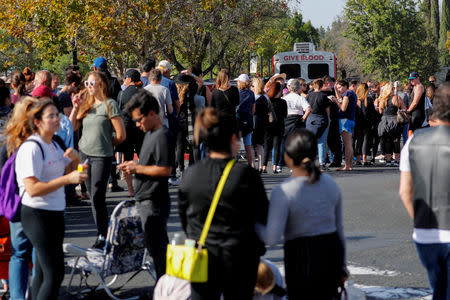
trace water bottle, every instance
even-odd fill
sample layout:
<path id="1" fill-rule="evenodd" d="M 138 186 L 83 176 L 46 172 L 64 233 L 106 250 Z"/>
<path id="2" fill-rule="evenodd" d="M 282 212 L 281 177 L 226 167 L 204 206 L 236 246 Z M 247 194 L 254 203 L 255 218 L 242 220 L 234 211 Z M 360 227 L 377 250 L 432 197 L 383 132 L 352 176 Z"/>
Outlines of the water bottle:
<path id="1" fill-rule="evenodd" d="M 175 233 L 171 241 L 171 245 L 183 245 L 184 243 L 184 237 L 182 233 L 176 232 L 178 233 Z"/>

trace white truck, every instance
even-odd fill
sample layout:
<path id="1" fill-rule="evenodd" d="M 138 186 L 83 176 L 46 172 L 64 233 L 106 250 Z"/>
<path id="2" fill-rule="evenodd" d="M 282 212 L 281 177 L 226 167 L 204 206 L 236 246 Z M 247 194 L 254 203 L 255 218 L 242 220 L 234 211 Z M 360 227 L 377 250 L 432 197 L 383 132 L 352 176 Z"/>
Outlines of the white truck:
<path id="1" fill-rule="evenodd" d="M 321 78 L 326 75 L 336 78 L 336 57 L 332 52 L 318 51 L 315 50 L 314 44 L 307 42 L 303 42 L 301 43 L 295 43 L 294 48 L 292 52 L 284 52 L 278 53 L 273 56 L 273 66 L 274 74 L 281 73 L 285 73 L 287 79 L 294 78 L 304 78 L 308 82 L 318 78 Z"/>

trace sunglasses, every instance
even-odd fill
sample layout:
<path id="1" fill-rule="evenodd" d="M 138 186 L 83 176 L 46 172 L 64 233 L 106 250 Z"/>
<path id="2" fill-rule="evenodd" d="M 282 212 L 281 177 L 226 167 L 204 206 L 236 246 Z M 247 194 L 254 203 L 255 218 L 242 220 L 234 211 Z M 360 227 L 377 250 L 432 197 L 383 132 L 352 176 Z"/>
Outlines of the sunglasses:
<path id="1" fill-rule="evenodd" d="M 136 123 L 139 122 L 140 123 L 143 117 L 141 117 L 137 119 L 133 119 L 132 121 Z"/>
<path id="2" fill-rule="evenodd" d="M 431 83 L 435 83 L 435 81 L 433 80 L 428 81 Z"/>
<path id="3" fill-rule="evenodd" d="M 91 81 L 85 81 L 84 83 L 85 87 L 90 87 L 88 86 L 94 87 L 96 82 L 97 81 L 93 80 Z"/>

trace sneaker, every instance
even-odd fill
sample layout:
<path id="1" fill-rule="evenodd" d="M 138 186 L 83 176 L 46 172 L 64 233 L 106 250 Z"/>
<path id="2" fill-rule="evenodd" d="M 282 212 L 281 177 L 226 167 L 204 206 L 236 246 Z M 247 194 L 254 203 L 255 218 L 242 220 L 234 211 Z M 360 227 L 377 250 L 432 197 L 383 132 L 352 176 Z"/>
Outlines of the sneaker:
<path id="1" fill-rule="evenodd" d="M 111 192 L 123 192 L 124 190 L 125 189 L 119 186 L 120 185 L 115 185 L 114 187 L 114 184 L 111 188 Z"/>
<path id="2" fill-rule="evenodd" d="M 393 161 L 392 164 L 393 167 L 399 167 L 399 163 L 397 161 Z"/>
<path id="3" fill-rule="evenodd" d="M 391 167 L 392 166 L 391 161 L 387 161 L 385 165 L 387 167 Z"/>
<path id="4" fill-rule="evenodd" d="M 175 186 L 180 184 L 180 182 L 178 178 L 176 178 L 170 177 L 168 180 L 169 185 L 171 185 Z"/>
<path id="5" fill-rule="evenodd" d="M 281 166 L 277 166 L 276 171 L 279 173 L 283 172 L 282 171 L 282 167 Z"/>
<path id="6" fill-rule="evenodd" d="M 361 161 L 357 161 L 353 164 L 356 166 L 361 166 L 362 165 Z"/>
<path id="7" fill-rule="evenodd" d="M 329 170 L 327 166 L 325 165 L 327 164 L 322 164 L 321 166 L 321 170 L 324 171 L 328 171 Z"/>
<path id="8" fill-rule="evenodd" d="M 90 248 L 99 249 L 104 249 L 105 245 L 106 245 L 106 241 L 104 236 L 103 235 L 99 235 L 96 240 L 92 247 Z"/>
<path id="9" fill-rule="evenodd" d="M 383 158 L 378 161 L 381 163 L 387 163 L 387 161 Z M 389 161 L 389 163 L 390 163 L 390 162 Z"/>
<path id="10" fill-rule="evenodd" d="M 328 167 L 335 167 L 340 168 L 342 166 L 341 163 L 332 162 Z"/>

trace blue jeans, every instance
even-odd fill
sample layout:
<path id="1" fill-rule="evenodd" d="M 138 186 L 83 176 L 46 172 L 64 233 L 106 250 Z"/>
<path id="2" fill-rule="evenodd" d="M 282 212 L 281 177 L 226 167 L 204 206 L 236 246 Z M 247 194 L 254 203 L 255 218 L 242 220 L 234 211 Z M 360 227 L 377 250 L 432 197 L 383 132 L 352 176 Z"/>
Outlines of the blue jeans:
<path id="1" fill-rule="evenodd" d="M 433 294 L 433 300 L 446 300 L 450 295 L 450 243 L 423 244 L 415 243 L 418 254 L 421 261 L 427 271 L 430 284 Z"/>
<path id="2" fill-rule="evenodd" d="M 25 299 L 25 295 L 28 287 L 29 269 L 32 258 L 33 247 L 30 241 L 23 231 L 22 222 L 10 222 L 11 243 L 12 247 L 12 253 L 9 265 L 9 275 L 10 295 L 11 299 L 18 300 Z"/>
<path id="3" fill-rule="evenodd" d="M 327 127 L 320 138 L 318 140 L 318 153 L 319 161 L 321 165 L 325 164 L 326 154 L 326 144 L 328 132 L 328 127 Z"/>

